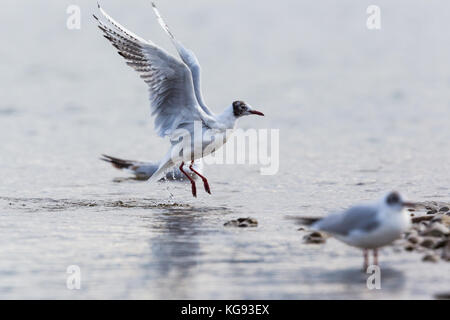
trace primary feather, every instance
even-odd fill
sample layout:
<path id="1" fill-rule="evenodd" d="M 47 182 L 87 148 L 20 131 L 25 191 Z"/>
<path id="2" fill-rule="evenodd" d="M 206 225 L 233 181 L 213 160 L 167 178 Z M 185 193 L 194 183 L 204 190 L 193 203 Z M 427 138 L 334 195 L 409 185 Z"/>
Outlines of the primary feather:
<path id="1" fill-rule="evenodd" d="M 186 64 L 178 60 L 151 42 L 143 39 L 127 29 L 117 22 L 99 6 L 100 11 L 108 23 L 103 22 L 94 15 L 98 23 L 98 27 L 103 31 L 104 35 L 125 59 L 127 64 L 138 72 L 149 88 L 150 102 L 152 113 L 155 117 L 155 129 L 160 136 L 171 136 L 177 129 L 185 127 L 195 121 L 201 121 L 206 124 L 212 120 L 199 105 L 196 98 L 193 85 L 192 75 Z"/>

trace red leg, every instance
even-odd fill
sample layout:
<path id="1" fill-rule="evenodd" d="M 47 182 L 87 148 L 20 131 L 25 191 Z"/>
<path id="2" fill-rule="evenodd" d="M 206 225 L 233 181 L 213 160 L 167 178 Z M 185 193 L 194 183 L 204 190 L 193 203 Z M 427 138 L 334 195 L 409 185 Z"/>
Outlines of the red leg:
<path id="1" fill-rule="evenodd" d="M 377 265 L 378 267 L 378 249 L 374 249 L 373 252 L 374 261 L 374 265 Z"/>
<path id="2" fill-rule="evenodd" d="M 210 194 L 212 194 L 211 193 L 208 181 L 207 181 L 206 177 L 205 177 L 198 172 L 193 168 L 193 161 L 191 161 L 191 165 L 189 167 L 190 170 L 199 176 L 202 180 L 204 184 L 205 191 Z"/>
<path id="3" fill-rule="evenodd" d="M 363 270 L 365 273 L 369 265 L 369 253 L 368 249 L 363 249 L 364 263 L 363 269 L 365 270 Z"/>
<path id="4" fill-rule="evenodd" d="M 183 170 L 184 162 L 182 162 L 179 168 L 182 173 L 188 178 L 191 183 L 192 189 L 192 193 L 194 197 L 198 196 L 196 194 L 196 185 L 194 180 Z"/>

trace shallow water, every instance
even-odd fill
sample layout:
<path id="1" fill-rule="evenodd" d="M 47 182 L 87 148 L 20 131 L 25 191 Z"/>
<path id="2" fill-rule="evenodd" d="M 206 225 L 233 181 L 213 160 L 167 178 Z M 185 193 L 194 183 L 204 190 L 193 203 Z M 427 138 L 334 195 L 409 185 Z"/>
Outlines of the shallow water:
<path id="1" fill-rule="evenodd" d="M 199 188 L 199 197 L 193 200 L 188 183 L 149 184 L 135 181 L 113 182 L 114 178 L 127 176 L 98 160 L 101 153 L 132 159 L 157 160 L 164 154 L 168 143 L 155 135 L 150 117 L 145 84 L 133 73 L 102 37 L 89 15 L 97 9 L 94 1 L 78 1 L 82 10 L 82 30 L 68 30 L 65 26 L 69 1 L 3 1 L 0 16 L 6 27 L 0 33 L 6 44 L 0 48 L 2 93 L 0 103 L 0 298 L 237 298 L 360 298 L 432 298 L 434 294 L 448 290 L 450 279 L 448 263 L 423 263 L 419 254 L 395 251 L 391 246 L 382 250 L 382 290 L 367 290 L 366 276 L 360 272 L 361 252 L 330 239 L 325 246 L 302 244 L 303 232 L 287 217 L 321 215 L 359 201 L 377 198 L 387 190 L 398 189 L 414 200 L 449 200 L 450 82 L 449 8 L 447 1 L 377 1 L 382 10 L 382 30 L 369 32 L 366 27 L 366 4 L 356 1 L 299 2 L 291 0 L 254 2 L 197 0 L 185 7 L 181 1 L 160 4 L 160 9 L 179 39 L 195 51 L 203 67 L 203 92 L 210 107 L 217 112 L 239 98 L 264 111 L 266 118 L 241 119 L 239 128 L 280 128 L 280 169 L 276 176 L 261 176 L 257 165 L 206 166 L 213 193 L 210 197 Z M 154 19 L 148 1 L 140 1 L 127 8 L 118 1 L 102 1 L 104 8 L 124 25 L 172 51 L 171 44 Z M 82 275 L 81 290 L 66 289 L 67 266 L 79 265 Z M 258 219 L 258 228 L 223 228 L 225 221 L 249 216 Z"/>

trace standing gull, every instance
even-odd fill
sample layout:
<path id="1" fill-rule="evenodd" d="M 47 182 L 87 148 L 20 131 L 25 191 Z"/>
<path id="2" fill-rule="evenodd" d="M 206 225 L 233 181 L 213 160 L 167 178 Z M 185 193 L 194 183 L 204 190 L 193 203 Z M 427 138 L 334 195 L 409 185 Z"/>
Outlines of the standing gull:
<path id="1" fill-rule="evenodd" d="M 318 231 L 323 231 L 333 236 L 344 243 L 363 249 L 364 259 L 364 270 L 366 270 L 369 264 L 369 259 L 368 254 L 370 249 L 373 249 L 374 264 L 378 266 L 378 248 L 382 247 L 389 244 L 400 237 L 403 233 L 409 229 L 411 223 L 409 214 L 405 209 L 406 206 L 415 206 L 416 204 L 404 201 L 398 192 L 390 192 L 377 203 L 365 205 L 359 205 L 352 207 L 341 213 L 333 214 L 314 223 L 311 228 Z"/>
<path id="2" fill-rule="evenodd" d="M 191 183 L 193 197 L 197 195 L 195 182 L 185 170 L 184 163 L 190 163 L 189 170 L 201 178 L 206 192 L 211 193 L 209 184 L 206 178 L 193 167 L 194 161 L 204 157 L 222 147 L 226 141 L 238 118 L 248 115 L 256 115 L 263 116 L 264 114 L 255 110 L 249 105 L 242 101 L 235 101 L 220 114 L 216 115 L 206 106 L 201 93 L 200 82 L 200 65 L 194 53 L 185 47 L 175 38 L 158 11 L 154 3 L 151 4 L 160 24 L 172 40 L 182 61 L 175 58 L 149 40 L 145 40 L 127 29 L 117 22 L 98 5 L 99 10 L 107 22 L 102 21 L 94 15 L 104 35 L 125 59 L 127 64 L 136 70 L 149 88 L 150 102 L 152 113 L 155 118 L 155 129 L 159 136 L 171 138 L 171 146 L 169 150 L 160 162 L 158 168 L 149 179 L 150 182 L 157 181 L 163 176 L 166 171 L 175 165 L 179 165 L 179 169 L 188 179 Z"/>

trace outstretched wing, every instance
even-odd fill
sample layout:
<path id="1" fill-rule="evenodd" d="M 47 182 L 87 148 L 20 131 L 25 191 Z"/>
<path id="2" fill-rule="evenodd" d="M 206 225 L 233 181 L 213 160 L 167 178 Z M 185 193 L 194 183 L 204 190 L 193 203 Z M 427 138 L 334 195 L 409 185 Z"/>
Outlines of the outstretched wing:
<path id="1" fill-rule="evenodd" d="M 377 228 L 380 223 L 378 219 L 378 212 L 376 207 L 361 205 L 350 208 L 342 213 L 333 214 L 320 220 L 313 225 L 313 228 L 319 230 L 338 235 L 345 236 L 352 232 L 359 231 L 371 231 Z"/>
<path id="2" fill-rule="evenodd" d="M 100 11 L 108 23 L 103 22 L 94 15 L 98 23 L 98 27 L 103 31 L 104 35 L 125 59 L 127 64 L 136 70 L 148 85 L 149 89 L 152 115 L 155 115 L 155 129 L 160 136 L 172 135 L 176 129 L 188 126 L 195 121 L 202 121 L 206 125 L 212 120 L 199 106 L 195 96 L 191 73 L 185 64 L 175 58 L 151 42 L 143 39 L 122 26 L 111 17 L 98 5 Z"/>
<path id="3" fill-rule="evenodd" d="M 213 114 L 211 110 L 207 107 L 203 99 L 201 91 L 200 65 L 197 58 L 193 52 L 182 45 L 181 42 L 176 39 L 163 19 L 156 6 L 152 1 L 152 6 L 155 13 L 161 26 L 169 36 L 177 50 L 180 56 L 183 61 L 189 68 L 191 72 L 193 80 L 195 94 L 198 102 L 201 107 L 205 113 L 212 116 Z"/>

